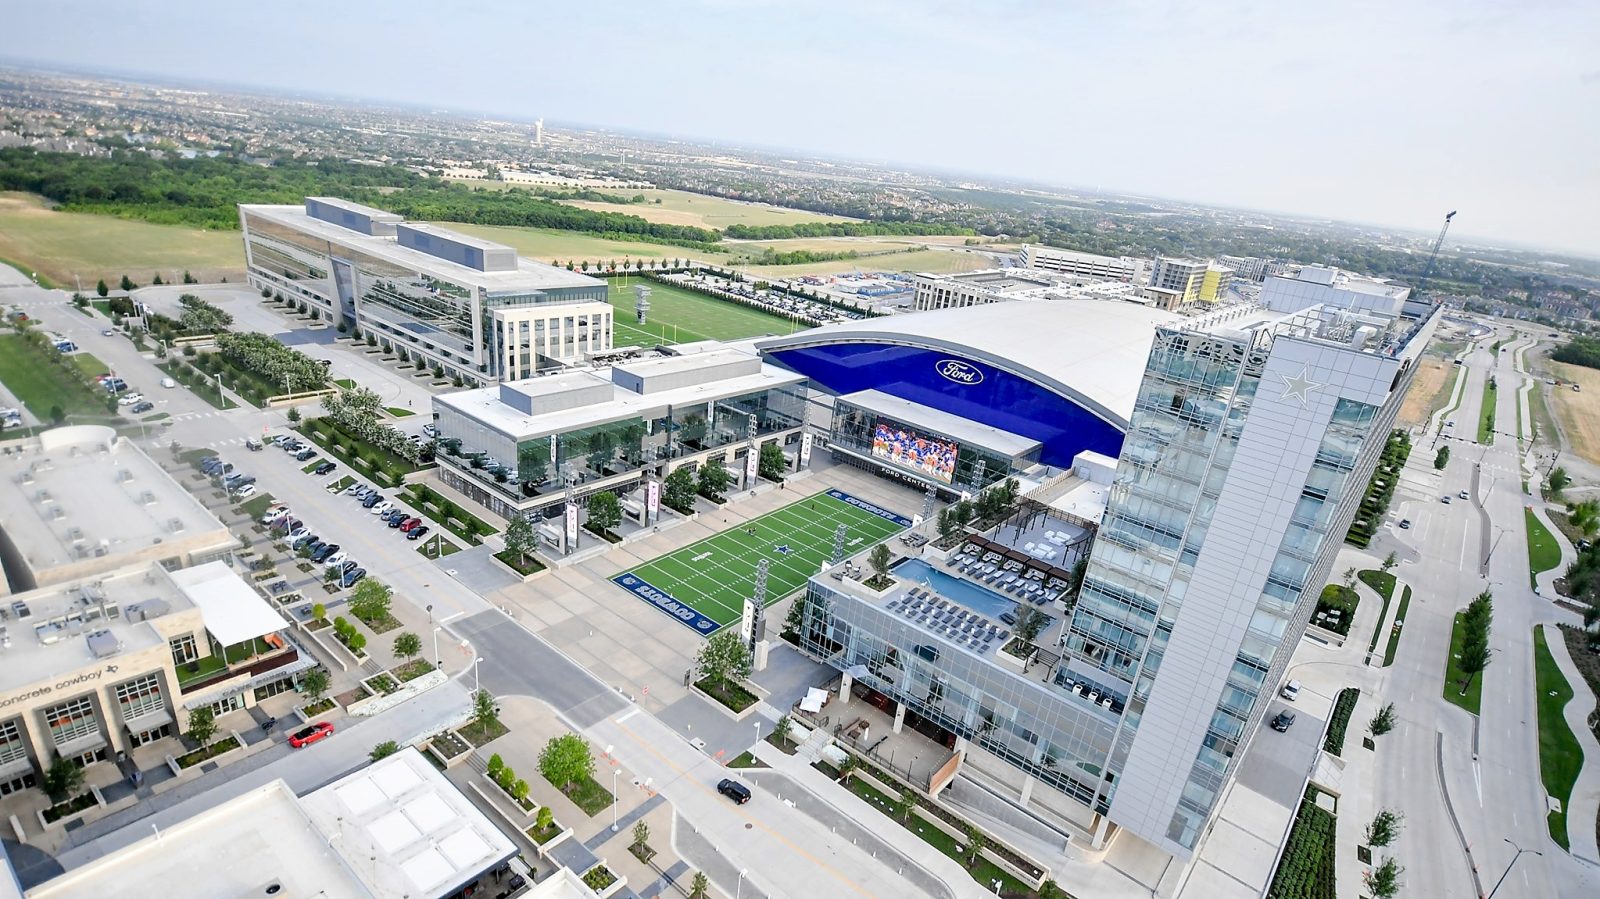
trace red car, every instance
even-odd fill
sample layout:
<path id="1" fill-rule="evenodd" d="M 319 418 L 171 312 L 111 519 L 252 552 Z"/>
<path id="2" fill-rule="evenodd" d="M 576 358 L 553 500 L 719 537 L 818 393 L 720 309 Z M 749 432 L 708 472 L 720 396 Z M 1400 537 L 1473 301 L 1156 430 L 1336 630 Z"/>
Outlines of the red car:
<path id="1" fill-rule="evenodd" d="M 321 722 L 309 726 L 294 733 L 290 736 L 288 742 L 293 748 L 301 748 L 331 736 L 335 729 L 333 723 Z"/>
<path id="2" fill-rule="evenodd" d="M 408 533 L 413 529 L 421 525 L 423 521 L 418 517 L 413 517 L 404 521 L 400 526 L 400 531 Z"/>

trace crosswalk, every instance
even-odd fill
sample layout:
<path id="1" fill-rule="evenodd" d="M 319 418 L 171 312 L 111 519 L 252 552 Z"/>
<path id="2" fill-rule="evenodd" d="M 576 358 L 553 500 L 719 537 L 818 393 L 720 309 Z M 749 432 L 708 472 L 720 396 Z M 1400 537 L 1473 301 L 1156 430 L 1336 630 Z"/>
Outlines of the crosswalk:
<path id="1" fill-rule="evenodd" d="M 219 410 L 188 412 L 174 414 L 171 419 L 174 423 L 179 422 L 191 421 L 220 416 L 224 414 Z"/>
<path id="2" fill-rule="evenodd" d="M 205 446 L 211 449 L 219 449 L 238 446 L 242 446 L 247 442 L 247 438 L 243 437 L 236 437 L 207 442 Z"/>

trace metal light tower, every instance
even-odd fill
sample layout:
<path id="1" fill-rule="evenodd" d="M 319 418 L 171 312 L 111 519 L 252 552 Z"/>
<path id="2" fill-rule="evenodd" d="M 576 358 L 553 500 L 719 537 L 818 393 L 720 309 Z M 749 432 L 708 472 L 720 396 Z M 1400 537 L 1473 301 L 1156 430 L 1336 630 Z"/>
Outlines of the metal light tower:
<path id="1" fill-rule="evenodd" d="M 1452 210 L 1445 217 L 1443 225 L 1432 247 L 1422 275 L 1416 288 L 1415 293 L 1419 300 L 1426 286 L 1434 271 L 1436 260 L 1453 218 L 1458 213 Z"/>
<path id="2" fill-rule="evenodd" d="M 847 537 L 847 527 L 843 524 L 839 524 L 835 530 L 834 534 L 832 558 L 832 564 L 837 565 L 843 562 L 845 557 L 845 545 Z"/>
<path id="3" fill-rule="evenodd" d="M 930 484 L 925 493 L 922 514 L 923 521 L 925 521 L 932 517 L 933 512 L 937 497 L 936 488 Z"/>
<path id="4" fill-rule="evenodd" d="M 650 306 L 649 299 L 652 289 L 645 284 L 635 285 L 633 289 L 636 297 L 635 310 L 638 324 L 646 324 Z"/>

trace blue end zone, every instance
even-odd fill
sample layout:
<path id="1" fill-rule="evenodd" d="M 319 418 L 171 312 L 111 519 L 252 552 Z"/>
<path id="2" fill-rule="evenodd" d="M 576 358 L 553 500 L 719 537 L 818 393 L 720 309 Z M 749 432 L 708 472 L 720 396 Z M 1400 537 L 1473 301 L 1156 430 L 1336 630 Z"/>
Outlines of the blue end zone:
<path id="1" fill-rule="evenodd" d="M 903 528 L 910 528 L 914 523 L 909 519 L 836 489 L 827 490 L 827 495 L 835 499 L 853 506 L 867 513 L 877 516 L 893 523 Z"/>
<path id="2" fill-rule="evenodd" d="M 721 627 L 713 620 L 678 600 L 670 594 L 652 585 L 631 573 L 623 573 L 612 578 L 613 583 L 666 613 L 681 624 L 702 635 L 710 635 Z"/>

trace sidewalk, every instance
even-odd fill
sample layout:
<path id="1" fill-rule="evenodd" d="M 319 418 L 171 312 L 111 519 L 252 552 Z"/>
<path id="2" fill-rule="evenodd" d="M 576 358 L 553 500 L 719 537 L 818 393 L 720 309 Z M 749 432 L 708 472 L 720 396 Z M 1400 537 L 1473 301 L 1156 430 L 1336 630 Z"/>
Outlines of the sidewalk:
<path id="1" fill-rule="evenodd" d="M 1575 693 L 1563 710 L 1565 720 L 1576 736 L 1583 752 L 1583 763 L 1567 805 L 1567 821 L 1571 855 L 1600 865 L 1600 847 L 1597 843 L 1596 821 L 1600 811 L 1600 746 L 1588 725 L 1587 718 L 1596 705 L 1596 697 L 1573 663 L 1560 632 L 1547 625 L 1546 643 L 1561 672 Z"/>

